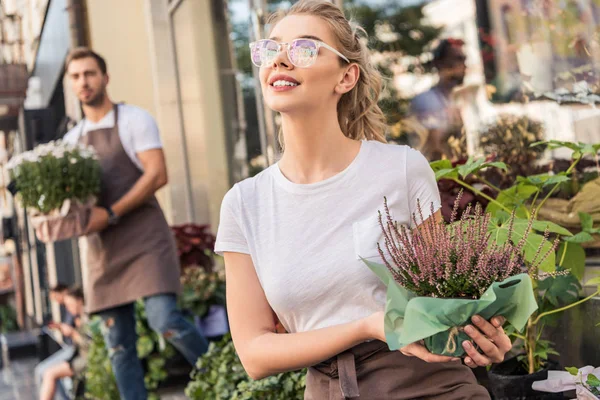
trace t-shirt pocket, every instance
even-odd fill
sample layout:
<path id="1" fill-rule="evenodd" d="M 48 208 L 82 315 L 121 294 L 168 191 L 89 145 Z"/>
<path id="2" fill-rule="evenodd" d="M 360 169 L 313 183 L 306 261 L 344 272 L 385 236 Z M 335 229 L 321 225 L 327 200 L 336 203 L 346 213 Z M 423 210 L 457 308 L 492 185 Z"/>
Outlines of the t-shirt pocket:
<path id="1" fill-rule="evenodd" d="M 356 259 L 369 259 L 370 261 L 381 262 L 381 258 L 378 249 L 377 245 L 379 242 L 383 249 L 385 248 L 383 231 L 379 223 L 378 215 L 362 220 L 353 223 L 353 235 L 355 255 Z"/>

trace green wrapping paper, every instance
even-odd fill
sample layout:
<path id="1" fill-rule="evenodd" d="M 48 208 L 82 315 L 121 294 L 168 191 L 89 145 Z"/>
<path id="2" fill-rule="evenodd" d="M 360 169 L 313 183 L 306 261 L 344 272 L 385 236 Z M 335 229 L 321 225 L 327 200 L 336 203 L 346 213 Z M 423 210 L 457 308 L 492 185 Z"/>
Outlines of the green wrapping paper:
<path id="1" fill-rule="evenodd" d="M 476 314 L 487 320 L 495 316 L 503 316 L 509 324 L 519 331 L 524 328 L 529 318 L 538 308 L 534 294 L 530 277 L 526 274 L 520 274 L 492 284 L 479 299 L 463 299 L 419 297 L 404 288 L 395 281 L 386 266 L 363 259 L 365 263 L 382 281 L 387 287 L 387 294 L 385 314 L 385 329 L 386 339 L 390 350 L 397 350 L 410 344 L 424 339 L 426 346 L 431 353 L 459 357 L 465 354 L 462 344 L 463 340 L 471 340 L 462 330 L 465 326 L 471 324 L 471 317 Z"/>

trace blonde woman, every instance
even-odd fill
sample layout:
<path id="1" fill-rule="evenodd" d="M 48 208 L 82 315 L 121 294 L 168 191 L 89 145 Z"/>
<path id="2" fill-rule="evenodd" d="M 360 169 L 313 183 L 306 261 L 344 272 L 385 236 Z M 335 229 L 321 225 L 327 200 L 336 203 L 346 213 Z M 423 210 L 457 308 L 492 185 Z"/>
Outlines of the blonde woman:
<path id="1" fill-rule="evenodd" d="M 423 156 L 411 148 L 384 144 L 384 115 L 376 104 L 381 87 L 380 75 L 369 62 L 368 51 L 339 8 L 325 1 L 300 0 L 286 13 L 276 14 L 271 21 L 272 30 L 268 39 L 251 44 L 252 62 L 259 67 L 262 90 L 266 104 L 281 114 L 284 151 L 280 161 L 256 176 L 235 185 L 223 200 L 216 252 L 224 254 L 227 277 L 227 301 L 234 345 L 248 374 L 256 379 L 286 371 L 309 367 L 305 398 L 318 400 L 348 398 L 375 399 L 489 399 L 486 390 L 477 384 L 469 368 L 502 361 L 511 344 L 501 327 L 501 316 L 491 323 L 480 319 L 467 329 L 481 353 L 465 342 L 466 356 L 463 361 L 431 354 L 421 343 L 411 344 L 400 351 L 390 352 L 385 342 L 383 315 L 386 294 L 384 286 L 358 257 L 378 258 L 376 244 L 381 237 L 376 215 L 387 195 L 393 218 L 408 225 L 417 203 L 441 205 L 433 173 Z M 279 320 L 288 333 L 276 333 Z M 432 218 L 441 218 L 438 210 Z"/>

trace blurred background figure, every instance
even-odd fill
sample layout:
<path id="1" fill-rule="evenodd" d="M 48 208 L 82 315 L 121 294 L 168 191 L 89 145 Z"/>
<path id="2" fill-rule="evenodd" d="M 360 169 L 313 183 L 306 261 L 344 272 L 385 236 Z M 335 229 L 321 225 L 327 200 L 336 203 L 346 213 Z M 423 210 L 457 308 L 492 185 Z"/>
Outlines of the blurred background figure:
<path id="1" fill-rule="evenodd" d="M 70 307 L 70 312 L 66 305 L 66 300 L 69 289 L 64 283 L 59 283 L 50 289 L 50 301 L 58 303 L 61 308 L 61 313 L 63 316 L 62 322 L 49 322 L 48 328 L 61 332 L 63 336 L 62 348 L 41 362 L 35 369 L 35 377 L 38 390 L 41 386 L 43 377 L 48 370 L 72 358 L 75 353 L 75 347 L 70 336 L 64 333 L 72 330 L 76 325 L 76 321 L 80 316 L 78 312 L 74 314 L 75 308 Z M 65 387 L 64 382 L 58 381 L 56 384 L 56 398 L 61 399 L 69 399 L 67 392 L 68 388 Z"/>
<path id="2" fill-rule="evenodd" d="M 411 102 L 411 112 L 426 129 L 425 136 L 420 138 L 420 150 L 429 160 L 444 158 L 452 158 L 453 152 L 449 143 L 450 139 L 461 141 L 463 134 L 463 122 L 460 109 L 454 96 L 454 90 L 463 84 L 466 73 L 466 56 L 463 50 L 464 41 L 457 39 L 448 38 L 443 40 L 434 50 L 432 63 L 439 76 L 439 82 L 429 90 L 416 96 Z"/>
<path id="3" fill-rule="evenodd" d="M 62 359 L 49 366 L 43 373 L 42 382 L 40 390 L 40 399 L 45 400 L 53 400 L 58 392 L 60 386 L 59 383 L 62 378 L 69 378 L 82 373 L 85 368 L 87 357 L 87 350 L 89 345 L 89 341 L 84 331 L 84 301 L 83 290 L 79 287 L 75 287 L 64 292 L 63 299 L 65 307 L 71 315 L 76 315 L 73 326 L 65 324 L 60 324 L 59 328 L 63 336 L 70 338 L 73 350 L 67 359 Z M 70 396 L 65 398 L 73 398 Z"/>

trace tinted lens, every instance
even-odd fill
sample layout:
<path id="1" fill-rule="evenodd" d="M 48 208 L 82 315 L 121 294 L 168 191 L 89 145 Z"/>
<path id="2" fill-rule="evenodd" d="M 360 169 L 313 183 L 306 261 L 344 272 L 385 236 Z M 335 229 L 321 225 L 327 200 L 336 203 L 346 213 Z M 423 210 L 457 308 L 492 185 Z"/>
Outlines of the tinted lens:
<path id="1" fill-rule="evenodd" d="M 297 67 L 306 67 L 312 65 L 315 61 L 317 56 L 318 50 L 316 43 L 311 40 L 303 39 L 298 39 L 291 42 L 289 50 L 290 61 Z"/>
<path id="2" fill-rule="evenodd" d="M 278 45 L 275 41 L 269 40 L 259 40 L 254 46 L 251 50 L 251 55 L 252 61 L 255 65 L 259 67 L 263 65 L 271 63 L 276 57 L 278 53 Z"/>

